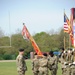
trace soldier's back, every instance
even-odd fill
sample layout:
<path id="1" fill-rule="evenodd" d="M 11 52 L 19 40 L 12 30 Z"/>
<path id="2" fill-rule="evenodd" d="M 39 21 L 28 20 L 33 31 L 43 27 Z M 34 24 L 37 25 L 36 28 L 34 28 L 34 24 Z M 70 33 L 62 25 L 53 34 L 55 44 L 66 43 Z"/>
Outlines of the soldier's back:
<path id="1" fill-rule="evenodd" d="M 39 69 L 40 73 L 38 74 L 43 75 L 48 75 L 48 61 L 46 57 L 44 57 L 40 59 L 39 62 L 39 67 L 40 65 Z"/>
<path id="2" fill-rule="evenodd" d="M 38 71 L 39 65 L 39 59 L 35 58 L 32 60 L 32 66 L 35 71 Z"/>

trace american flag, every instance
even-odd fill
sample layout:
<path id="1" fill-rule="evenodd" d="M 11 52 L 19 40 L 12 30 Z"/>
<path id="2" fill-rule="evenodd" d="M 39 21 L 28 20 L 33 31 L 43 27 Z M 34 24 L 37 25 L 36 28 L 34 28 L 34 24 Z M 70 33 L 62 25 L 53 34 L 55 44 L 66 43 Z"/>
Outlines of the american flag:
<path id="1" fill-rule="evenodd" d="M 68 33 L 69 32 L 69 28 L 67 27 L 69 27 L 67 22 L 67 18 L 65 14 L 64 15 L 64 32 Z"/>

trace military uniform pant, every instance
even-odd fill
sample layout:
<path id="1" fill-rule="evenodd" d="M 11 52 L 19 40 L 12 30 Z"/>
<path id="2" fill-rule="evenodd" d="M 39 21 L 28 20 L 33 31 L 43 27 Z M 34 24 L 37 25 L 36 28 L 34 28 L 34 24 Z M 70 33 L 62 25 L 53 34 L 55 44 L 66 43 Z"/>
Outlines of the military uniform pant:
<path id="1" fill-rule="evenodd" d="M 57 75 L 57 68 L 56 70 L 55 68 L 51 70 L 51 75 Z"/>
<path id="2" fill-rule="evenodd" d="M 66 68 L 62 68 L 62 75 L 66 75 Z"/>
<path id="3" fill-rule="evenodd" d="M 34 75 L 38 75 L 39 73 L 40 72 L 36 71 L 32 73 L 34 73 Z"/>
<path id="4" fill-rule="evenodd" d="M 18 75 L 25 75 L 25 71 L 18 71 Z"/>
<path id="5" fill-rule="evenodd" d="M 75 75 L 75 68 L 72 68 L 71 71 L 71 75 Z"/>
<path id="6" fill-rule="evenodd" d="M 62 68 L 62 75 L 71 75 L 70 67 L 65 67 L 67 68 Z"/>
<path id="7" fill-rule="evenodd" d="M 48 75 L 48 68 L 46 67 L 40 67 L 39 70 L 39 75 Z"/>
<path id="8" fill-rule="evenodd" d="M 69 66 L 67 67 L 66 68 L 66 75 L 71 75 L 71 70 Z"/>

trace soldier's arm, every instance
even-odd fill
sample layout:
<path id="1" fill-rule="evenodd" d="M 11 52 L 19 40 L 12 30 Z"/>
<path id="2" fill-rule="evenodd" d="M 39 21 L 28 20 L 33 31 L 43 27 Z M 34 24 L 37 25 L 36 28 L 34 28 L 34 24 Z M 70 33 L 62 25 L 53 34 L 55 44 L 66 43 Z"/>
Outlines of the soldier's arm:
<path id="1" fill-rule="evenodd" d="M 32 70 L 34 70 L 34 61 L 32 59 Z"/>
<path id="2" fill-rule="evenodd" d="M 19 67 L 21 71 L 23 67 L 23 57 L 20 57 L 18 63 L 19 61 Z"/>

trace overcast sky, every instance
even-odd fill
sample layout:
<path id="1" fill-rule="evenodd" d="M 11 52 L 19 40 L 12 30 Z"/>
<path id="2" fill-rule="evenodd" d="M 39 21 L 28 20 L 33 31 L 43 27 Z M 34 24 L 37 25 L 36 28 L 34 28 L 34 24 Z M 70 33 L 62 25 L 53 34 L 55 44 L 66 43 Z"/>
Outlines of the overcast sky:
<path id="1" fill-rule="evenodd" d="M 28 28 L 29 31 L 32 35 L 35 32 L 36 33 L 44 31 L 51 31 L 49 30 L 54 29 L 56 31 L 61 27 L 63 27 L 64 22 L 63 18 L 64 19 L 63 13 L 64 15 L 64 8 L 65 10 L 66 15 L 70 18 L 71 10 L 69 10 L 73 7 L 75 7 L 75 0 L 0 0 L 0 27 L 4 32 L 5 34 L 9 35 L 10 33 L 10 29 L 11 27 L 11 34 L 15 33 L 17 29 L 18 29 L 22 30 L 23 26 L 22 24 L 25 23 L 27 28 Z M 9 26 L 10 24 L 10 27 Z"/>

